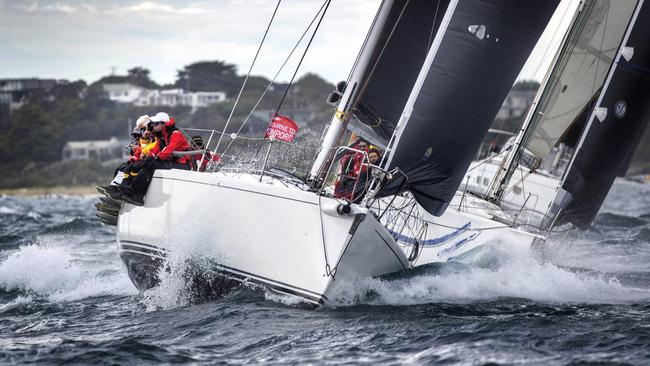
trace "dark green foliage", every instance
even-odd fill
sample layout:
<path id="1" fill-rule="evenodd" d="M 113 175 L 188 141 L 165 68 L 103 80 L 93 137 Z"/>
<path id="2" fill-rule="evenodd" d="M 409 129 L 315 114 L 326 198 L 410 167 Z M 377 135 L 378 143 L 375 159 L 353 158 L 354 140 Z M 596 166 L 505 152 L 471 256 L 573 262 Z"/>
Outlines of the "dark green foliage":
<path id="1" fill-rule="evenodd" d="M 102 77 L 101 79 L 94 83 L 94 85 L 100 85 L 106 83 L 129 83 L 135 85 L 140 86 L 144 88 L 155 89 L 160 88 L 160 86 L 152 80 L 150 78 L 150 72 L 147 68 L 139 67 L 135 67 L 128 70 L 126 75 L 113 75 Z"/>
<path id="2" fill-rule="evenodd" d="M 152 89 L 161 88 L 149 78 L 149 70 L 142 67 L 133 67 L 126 76 L 107 76 L 89 85 L 82 80 L 57 84 L 52 90 L 29 94 L 29 102 L 9 116 L 8 108 L 0 109 L 0 128 L 4 129 L 0 137 L 0 152 L 4 158 L 0 162 L 0 170 L 11 173 L 0 177 L 0 188 L 84 184 L 106 181 L 115 167 L 102 167 L 96 162 L 61 162 L 63 147 L 67 141 L 104 140 L 113 137 L 127 140 L 137 118 L 144 114 L 152 115 L 159 111 L 165 111 L 174 117 L 180 127 L 188 127 L 223 130 L 244 78 L 236 74 L 236 66 L 222 61 L 205 61 L 191 64 L 179 71 L 176 83 L 164 87 L 178 87 L 193 91 L 226 91 L 229 101 L 198 109 L 192 114 L 189 107 L 180 106 L 174 107 L 156 106 L 138 107 L 131 105 L 115 103 L 105 98 L 103 83 L 129 83 Z M 324 102 L 325 97 L 335 87 L 315 74 L 307 74 L 296 81 L 286 98 L 280 113 L 285 113 L 297 108 L 310 108 L 318 114 L 316 120 L 309 121 L 297 120 L 302 129 L 306 128 L 308 123 L 315 123 L 319 133 L 327 120 L 331 117 L 332 107 Z M 237 131 L 271 82 L 262 76 L 250 76 L 227 130 L 228 134 Z M 261 137 L 269 122 L 266 115 L 277 108 L 287 84 L 273 84 L 255 110 L 267 113 L 264 118 L 257 116 L 250 118 L 241 134 Z"/>
<path id="3" fill-rule="evenodd" d="M 146 88 L 151 89 L 155 89 L 161 87 L 149 78 L 150 72 L 148 69 L 141 67 L 135 67 L 128 70 L 128 78 L 130 82 L 136 85 Z"/>
<path id="4" fill-rule="evenodd" d="M 232 97 L 236 95 L 241 85 L 242 78 L 237 75 L 237 69 L 235 65 L 220 61 L 201 61 L 186 66 L 177 72 L 177 80 L 174 86 L 180 88 L 191 91 L 225 91 L 228 96 Z"/>

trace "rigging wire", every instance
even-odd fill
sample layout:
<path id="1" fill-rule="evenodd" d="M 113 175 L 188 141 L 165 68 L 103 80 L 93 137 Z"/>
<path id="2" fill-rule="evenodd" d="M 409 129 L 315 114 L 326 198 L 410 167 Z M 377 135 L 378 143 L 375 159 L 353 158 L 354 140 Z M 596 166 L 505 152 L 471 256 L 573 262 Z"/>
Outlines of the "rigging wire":
<path id="1" fill-rule="evenodd" d="M 440 4 L 440 0 L 438 0 L 436 7 L 436 11 L 435 11 L 431 29 L 428 46 L 427 49 L 427 54 L 433 42 L 434 36 L 434 35 L 436 28 L 437 15 L 438 15 Z"/>
<path id="2" fill-rule="evenodd" d="M 280 5 L 282 0 L 278 0 L 278 1 L 271 18 L 268 24 L 263 37 L 257 50 L 252 63 L 244 80 L 229 116 L 224 127 L 223 132 L 227 131 L 227 128 L 230 122 L 243 91 L 249 78 L 258 56 L 267 36 L 269 30 L 273 22 L 278 9 Z M 214 151 L 218 153 L 218 149 L 223 138 L 223 134 L 220 136 Z"/>
<path id="3" fill-rule="evenodd" d="M 261 102 L 270 88 L 274 85 L 275 81 L 286 65 L 304 38 L 307 33 L 314 23 L 325 6 L 327 2 L 327 0 L 321 5 L 318 11 L 314 16 L 309 24 L 299 39 L 296 43 L 291 51 L 282 64 L 273 78 L 269 83 L 264 91 L 253 107 L 250 112 L 244 120 L 239 128 L 235 134 L 236 138 L 239 138 L 239 134 Z M 225 154 L 231 146 L 235 139 L 232 139 L 224 150 L 223 154 Z"/>
<path id="4" fill-rule="evenodd" d="M 603 29 L 603 33 L 601 39 L 600 46 L 598 50 L 598 54 L 596 56 L 596 68 L 594 74 L 594 76 L 592 86 L 592 96 L 596 89 L 596 85 L 598 78 L 598 72 L 599 60 L 602 56 L 603 52 L 603 47 L 605 35 L 607 31 L 608 27 L 609 14 L 610 14 L 611 7 L 610 6 L 607 10 L 605 17 L 605 21 Z"/>
<path id="5" fill-rule="evenodd" d="M 326 5 L 307 45 L 303 54 L 285 91 L 282 97 L 276 110 L 275 115 L 278 114 L 285 99 L 293 83 L 299 69 L 307 53 L 316 34 L 327 11 L 332 0 L 326 0 Z"/>

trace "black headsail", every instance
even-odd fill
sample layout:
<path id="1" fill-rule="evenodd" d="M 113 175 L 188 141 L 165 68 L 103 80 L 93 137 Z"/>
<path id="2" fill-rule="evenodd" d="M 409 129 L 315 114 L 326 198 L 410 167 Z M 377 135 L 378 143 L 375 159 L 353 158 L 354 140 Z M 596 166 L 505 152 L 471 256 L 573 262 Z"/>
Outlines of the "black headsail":
<path id="1" fill-rule="evenodd" d="M 560 213 L 557 223 L 570 223 L 583 228 L 589 226 L 596 215 L 617 175 L 623 176 L 650 116 L 650 46 L 647 42 L 650 38 L 650 4 L 641 0 L 637 5 L 636 11 L 630 22 L 627 36 L 611 69 L 596 106 L 595 112 L 590 113 L 589 121 L 565 178 L 562 188 L 572 196 L 570 203 Z"/>
<path id="2" fill-rule="evenodd" d="M 387 169 L 399 168 L 403 175 L 388 183 L 380 193 L 384 195 L 391 194 L 403 189 L 410 190 L 418 202 L 431 214 L 441 215 L 448 205 L 460 183 L 479 145 L 528 56 L 549 20 L 559 1 L 539 0 L 530 1 L 510 0 L 455 0 L 450 3 L 399 121 L 393 140 L 389 146 L 388 157 L 384 164 Z"/>
<path id="3" fill-rule="evenodd" d="M 366 78 L 364 88 L 355 113 L 359 120 L 370 127 L 377 136 L 386 144 L 392 135 L 411 91 L 449 4 L 450 0 L 399 0 L 394 2 L 386 25 L 382 30 L 382 47 L 375 50 L 375 58 Z"/>

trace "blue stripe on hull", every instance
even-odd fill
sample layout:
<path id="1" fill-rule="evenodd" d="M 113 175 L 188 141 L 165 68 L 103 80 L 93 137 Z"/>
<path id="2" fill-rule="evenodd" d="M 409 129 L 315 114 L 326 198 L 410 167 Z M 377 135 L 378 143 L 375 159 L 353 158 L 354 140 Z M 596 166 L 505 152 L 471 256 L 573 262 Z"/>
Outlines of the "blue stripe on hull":
<path id="1" fill-rule="evenodd" d="M 421 246 L 436 246 L 441 245 L 457 237 L 471 228 L 471 222 L 469 222 L 464 225 L 456 230 L 450 233 L 440 237 L 426 240 L 420 243 Z M 407 236 L 393 231 L 389 229 L 387 229 L 391 234 L 395 240 L 405 244 L 413 245 L 417 243 L 417 239 L 413 238 Z"/>

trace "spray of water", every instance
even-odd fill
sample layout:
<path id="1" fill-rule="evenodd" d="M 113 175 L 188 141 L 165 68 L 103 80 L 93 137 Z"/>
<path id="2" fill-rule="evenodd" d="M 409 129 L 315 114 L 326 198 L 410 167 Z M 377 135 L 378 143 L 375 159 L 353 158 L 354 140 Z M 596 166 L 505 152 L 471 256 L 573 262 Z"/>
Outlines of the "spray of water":
<path id="1" fill-rule="evenodd" d="M 169 248 L 169 254 L 164 264 L 159 270 L 158 277 L 160 281 L 157 286 L 145 292 L 142 299 L 147 311 L 175 308 L 188 305 L 199 300 L 197 296 L 202 297 L 195 290 L 193 281 L 195 275 L 210 276 L 213 270 L 213 265 L 217 259 L 209 255 L 217 238 L 223 237 L 223 233 L 218 233 L 209 225 L 205 225 L 205 217 L 211 217 L 210 207 L 196 203 L 195 208 L 188 212 L 181 223 L 171 228 L 162 235 L 163 247 Z M 233 223 L 233 225 L 241 225 L 241 223 Z M 223 220 L 228 218 L 219 218 Z"/>
<path id="2" fill-rule="evenodd" d="M 479 301 L 488 301 L 501 298 L 518 298 L 541 302 L 558 303 L 611 303 L 632 302 L 650 299 L 650 289 L 628 287 L 621 284 L 616 277 L 595 271 L 578 271 L 559 266 L 538 255 L 539 253 L 527 247 L 507 246 L 500 244 L 485 246 L 459 260 L 466 265 L 443 264 L 435 271 L 425 271 L 391 280 L 381 279 L 362 279 L 342 289 L 335 299 L 335 304 L 344 306 L 365 303 L 377 305 L 409 305 L 438 302 L 454 302 L 463 303 Z"/>
<path id="3" fill-rule="evenodd" d="M 117 260 L 101 263 L 86 261 L 77 257 L 71 248 L 50 243 L 38 243 L 21 247 L 15 252 L 9 255 L 0 265 L 0 289 L 7 291 L 19 291 L 46 298 L 52 301 L 72 301 L 96 296 L 111 295 L 128 295 L 137 293 L 128 279 Z"/>

